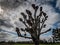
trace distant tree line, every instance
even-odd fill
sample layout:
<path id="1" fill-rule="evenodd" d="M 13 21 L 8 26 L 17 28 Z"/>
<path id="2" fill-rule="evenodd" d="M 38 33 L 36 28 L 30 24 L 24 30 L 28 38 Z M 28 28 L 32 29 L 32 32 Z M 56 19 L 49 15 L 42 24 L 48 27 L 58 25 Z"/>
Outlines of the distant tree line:
<path id="1" fill-rule="evenodd" d="M 53 42 L 60 42 L 60 28 L 55 28 L 57 29 L 53 29 L 52 33 L 53 37 Z"/>

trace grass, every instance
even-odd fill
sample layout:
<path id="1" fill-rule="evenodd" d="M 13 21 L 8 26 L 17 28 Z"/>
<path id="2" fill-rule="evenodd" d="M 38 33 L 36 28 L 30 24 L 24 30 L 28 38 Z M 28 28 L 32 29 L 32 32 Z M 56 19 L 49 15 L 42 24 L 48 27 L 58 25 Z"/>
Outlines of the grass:
<path id="1" fill-rule="evenodd" d="M 25 44 L 13 43 L 0 43 L 0 45 L 35 45 L 33 44 Z M 42 45 L 60 45 L 60 43 L 55 43 L 53 44 L 39 44 Z"/>
<path id="2" fill-rule="evenodd" d="M 16 45 L 35 45 L 33 44 L 13 44 Z M 60 45 L 60 44 L 39 44 L 42 45 Z"/>
<path id="3" fill-rule="evenodd" d="M 2 43 L 4 44 L 0 44 L 1 45 L 35 45 L 33 44 L 6 44 Z"/>
<path id="4" fill-rule="evenodd" d="M 16 45 L 35 45 L 33 44 L 13 44 Z M 42 45 L 60 45 L 60 44 L 39 44 Z"/>

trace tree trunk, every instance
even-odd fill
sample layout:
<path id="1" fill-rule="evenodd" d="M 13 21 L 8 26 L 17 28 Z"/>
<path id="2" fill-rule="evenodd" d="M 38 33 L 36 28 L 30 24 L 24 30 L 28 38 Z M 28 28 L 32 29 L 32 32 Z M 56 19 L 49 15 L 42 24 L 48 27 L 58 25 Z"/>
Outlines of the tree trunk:
<path id="1" fill-rule="evenodd" d="M 39 40 L 35 39 L 37 40 L 34 41 L 35 45 L 39 45 Z"/>
<path id="2" fill-rule="evenodd" d="M 40 42 L 39 37 L 39 36 L 34 35 L 36 36 L 32 35 L 31 35 L 33 41 L 35 45 L 39 45 L 39 40 Z"/>
<path id="3" fill-rule="evenodd" d="M 39 45 L 39 39 L 34 37 L 32 39 L 35 45 Z"/>

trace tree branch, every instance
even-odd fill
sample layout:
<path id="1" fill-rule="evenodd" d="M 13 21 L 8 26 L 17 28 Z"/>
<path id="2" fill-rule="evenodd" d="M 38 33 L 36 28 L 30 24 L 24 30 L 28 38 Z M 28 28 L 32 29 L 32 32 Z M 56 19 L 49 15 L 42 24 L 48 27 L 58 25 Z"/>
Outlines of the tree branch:
<path id="1" fill-rule="evenodd" d="M 46 31 L 39 34 L 41 34 L 48 33 L 46 32 L 51 31 L 51 29 L 49 29 Z"/>
<path id="2" fill-rule="evenodd" d="M 20 29 L 16 27 L 16 31 L 19 37 L 28 38 L 29 39 L 33 39 L 31 37 L 27 37 L 22 35 L 21 34 L 19 30 Z"/>
<path id="3" fill-rule="evenodd" d="M 29 39 L 33 39 L 30 37 L 28 37 L 20 35 L 19 37 L 28 38 Z"/>

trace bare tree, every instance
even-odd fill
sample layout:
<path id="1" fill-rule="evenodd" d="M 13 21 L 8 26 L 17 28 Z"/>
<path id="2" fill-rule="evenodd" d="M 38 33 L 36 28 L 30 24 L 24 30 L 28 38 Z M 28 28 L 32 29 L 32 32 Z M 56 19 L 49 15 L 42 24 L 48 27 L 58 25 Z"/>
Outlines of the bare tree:
<path id="1" fill-rule="evenodd" d="M 18 27 L 16 27 L 16 31 L 19 37 L 24 37 L 24 38 L 32 39 L 35 45 L 39 45 L 40 39 L 39 38 L 41 34 L 47 33 L 46 32 L 50 31 L 51 29 L 46 30 L 45 32 L 41 32 L 41 30 L 46 27 L 45 21 L 47 20 L 48 17 L 45 12 L 42 11 L 42 7 L 39 7 L 39 6 L 35 6 L 35 4 L 30 5 L 31 5 L 35 12 L 34 13 L 33 17 L 31 11 L 26 9 L 27 16 L 25 13 L 21 12 L 21 14 L 23 16 L 23 19 L 22 18 L 19 18 L 20 21 L 27 27 L 25 29 L 21 28 L 21 30 L 25 32 L 24 36 L 23 35 L 21 35 L 21 32 L 20 32 Z M 35 14 L 38 13 L 37 10 L 38 10 L 38 8 L 40 8 L 40 12 L 39 15 Z M 27 32 L 30 33 L 31 37 L 28 37 L 26 33 Z M 42 17 L 44 17 L 42 18 Z M 23 20 L 23 19 L 25 19 Z"/>
<path id="2" fill-rule="evenodd" d="M 53 37 L 53 42 L 57 42 L 60 41 L 60 28 L 55 28 L 57 29 L 53 29 L 52 33 Z"/>

